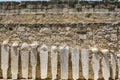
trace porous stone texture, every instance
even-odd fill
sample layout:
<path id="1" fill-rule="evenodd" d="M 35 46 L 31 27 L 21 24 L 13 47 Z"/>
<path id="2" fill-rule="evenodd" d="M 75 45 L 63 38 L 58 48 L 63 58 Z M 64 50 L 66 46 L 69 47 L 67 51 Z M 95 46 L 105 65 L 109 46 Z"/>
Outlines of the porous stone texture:
<path id="1" fill-rule="evenodd" d="M 65 23 L 67 24 L 56 24 L 52 23 L 54 24 L 0 24 L 0 42 L 2 43 L 4 40 L 9 39 L 10 43 L 13 43 L 15 41 L 19 41 L 20 43 L 25 42 L 32 43 L 34 41 L 38 41 L 40 45 L 41 44 L 46 44 L 50 46 L 53 45 L 61 45 L 66 44 L 70 46 L 76 46 L 76 45 L 89 48 L 95 46 L 97 46 L 101 48 L 105 48 L 118 50 L 119 44 L 119 31 L 120 33 L 119 23 L 115 24 L 111 23 L 85 23 L 71 24 Z"/>
<path id="2" fill-rule="evenodd" d="M 69 7 L 65 6 L 62 10 L 61 6 L 60 8 L 56 8 L 56 5 L 49 5 L 50 8 L 46 10 L 45 4 L 42 8 L 36 10 L 36 9 L 31 8 L 31 6 L 24 3 L 18 4 L 20 3 L 16 3 L 12 5 L 16 6 L 16 10 L 12 9 L 8 9 L 9 3 L 3 4 L 2 2 L 0 5 L 2 4 L 2 7 L 0 15 L 0 43 L 1 45 L 3 41 L 8 39 L 9 41 L 9 45 L 10 47 L 13 42 L 17 41 L 21 44 L 24 42 L 31 43 L 34 41 L 38 41 L 39 45 L 45 44 L 50 47 L 50 46 L 54 45 L 61 46 L 66 44 L 67 45 L 71 47 L 79 46 L 81 48 L 89 48 L 95 46 L 96 46 L 101 49 L 102 48 L 113 49 L 117 51 L 119 50 L 120 46 L 120 16 L 118 3 L 116 3 L 118 8 L 115 7 L 114 10 L 119 10 L 115 12 L 109 12 L 108 8 L 109 9 L 113 10 L 111 9 L 113 8 L 109 8 L 108 4 L 102 4 L 104 8 L 101 7 L 101 9 L 97 8 L 98 3 L 95 5 L 95 9 L 90 5 L 91 6 L 87 5 L 79 4 L 82 5 L 82 9 L 78 4 L 78 8 L 74 9 L 72 7 L 68 10 L 67 8 Z M 40 65 L 39 58 L 38 56 L 37 73 L 37 78 L 40 79 Z M 93 79 L 94 74 L 93 73 L 91 61 L 90 59 L 90 66 L 89 79 Z M 72 79 L 71 69 L 72 69 L 70 60 L 71 56 L 69 58 L 69 78 Z M 49 59 L 48 80 L 51 78 L 51 73 L 50 56 Z M 19 71 L 18 78 L 20 79 L 22 78 L 21 73 L 21 68 L 20 59 L 19 61 Z M 60 71 L 59 66 L 60 68 L 60 63 L 58 60 L 58 73 L 57 77 L 59 80 L 60 76 Z M 81 62 L 80 65 L 80 79 L 83 79 L 81 66 Z M 29 76 L 30 80 L 32 76 L 31 73 L 31 67 L 29 64 Z M 9 66 L 8 77 L 9 78 L 11 78 L 11 71 Z M 100 77 L 98 78 L 102 78 L 102 74 L 101 69 L 99 73 Z M 0 69 L 0 77 L 2 80 L 2 73 Z M 81 12 L 77 12 L 76 10 L 82 10 Z M 113 5 L 114 8 L 115 4 L 109 4 L 109 5 Z M 105 9 L 106 5 L 107 5 L 107 9 Z M 70 14 L 69 11 L 73 11 Z M 89 8 L 84 8 L 86 6 Z M 5 4 L 6 5 L 8 6 L 6 8 Z M 101 10 L 102 11 L 104 12 L 102 14 Z M 91 60 L 91 55 L 90 58 Z"/>
<path id="3" fill-rule="evenodd" d="M 91 12 L 81 12 L 77 13 L 48 13 L 32 14 L 33 13 L 25 14 L 10 14 L 12 13 L 6 14 L 1 14 L 0 17 L 0 23 L 5 24 L 13 24 L 11 23 L 16 24 L 68 24 L 66 23 L 72 24 L 87 23 L 113 23 L 120 22 L 120 14 L 117 12 L 99 12 L 101 13 L 97 12 L 98 13 L 94 12 L 95 13 Z"/>
<path id="4" fill-rule="evenodd" d="M 97 1 L 91 2 L 93 1 L 79 1 L 79 2 L 76 0 L 71 1 L 65 0 L 66 1 L 59 0 L 61 1 L 57 0 L 59 1 L 54 0 L 56 1 L 36 1 L 38 2 L 34 1 L 28 1 L 24 2 L 26 1 L 18 2 L 1 2 L 0 5 L 0 14 L 4 14 L 13 13 L 17 14 L 24 13 L 22 14 L 27 13 L 44 13 L 48 12 L 53 13 L 59 13 L 64 12 L 62 13 L 70 12 L 74 13 L 75 12 L 119 12 L 120 10 L 120 5 L 119 7 L 120 3 L 118 2 L 111 2 Z"/>

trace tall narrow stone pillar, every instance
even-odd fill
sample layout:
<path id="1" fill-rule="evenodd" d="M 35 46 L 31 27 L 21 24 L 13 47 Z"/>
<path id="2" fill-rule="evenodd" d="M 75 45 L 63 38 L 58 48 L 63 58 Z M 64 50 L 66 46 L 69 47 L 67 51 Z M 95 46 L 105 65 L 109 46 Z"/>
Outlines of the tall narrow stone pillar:
<path id="1" fill-rule="evenodd" d="M 82 72 L 85 79 L 88 80 L 89 76 L 89 51 L 86 49 L 82 49 L 81 53 L 81 57 L 82 67 Z"/>
<path id="2" fill-rule="evenodd" d="M 114 51 L 112 51 L 111 55 L 110 53 L 111 57 L 111 62 L 112 74 L 112 79 L 116 80 L 115 79 L 116 75 L 116 63 L 117 59 L 116 55 Z"/>
<path id="3" fill-rule="evenodd" d="M 69 51 L 69 47 L 67 46 L 63 47 L 60 47 L 60 58 L 61 72 L 61 79 L 68 79 L 68 63 Z"/>
<path id="4" fill-rule="evenodd" d="M 35 42 L 31 44 L 31 52 L 30 59 L 30 63 L 32 67 L 32 79 L 36 79 L 36 72 L 37 60 L 37 48 L 39 44 L 36 42 Z"/>
<path id="5" fill-rule="evenodd" d="M 118 80 L 120 79 L 120 54 L 117 54 L 118 66 Z"/>
<path id="6" fill-rule="evenodd" d="M 12 79 L 17 79 L 18 73 L 18 62 L 19 58 L 18 60 L 19 56 L 19 53 L 18 44 L 19 43 L 15 42 L 12 44 L 11 51 L 11 67 Z"/>
<path id="7" fill-rule="evenodd" d="M 40 71 L 41 75 L 41 79 L 43 79 L 47 78 L 48 66 L 48 47 L 46 45 L 42 45 L 42 47 L 40 49 L 40 69 L 41 73 Z"/>
<path id="8" fill-rule="evenodd" d="M 9 63 L 9 50 L 8 41 L 6 40 L 7 41 L 3 41 L 1 48 L 1 67 L 2 71 L 3 79 L 7 79 L 7 74 Z"/>
<path id="9" fill-rule="evenodd" d="M 92 64 L 94 75 L 94 80 L 98 80 L 99 76 L 100 64 L 100 57 L 98 53 L 98 49 L 96 48 L 92 48 L 91 52 L 92 51 L 93 52 L 92 57 Z"/>
<path id="10" fill-rule="evenodd" d="M 72 76 L 74 80 L 78 79 L 79 77 L 79 49 L 75 48 L 72 48 L 71 55 L 72 67 Z"/>
<path id="11" fill-rule="evenodd" d="M 51 65 L 52 77 L 53 80 L 56 79 L 57 73 L 57 68 L 58 56 L 57 46 L 52 46 L 51 49 Z"/>
<path id="12" fill-rule="evenodd" d="M 20 52 L 21 56 L 21 60 L 22 70 L 22 77 L 26 79 L 28 79 L 28 73 L 29 59 L 29 44 L 25 43 L 23 43 L 21 47 L 21 54 Z"/>
<path id="13" fill-rule="evenodd" d="M 105 80 L 109 80 L 110 76 L 110 70 L 109 57 L 107 56 L 109 52 L 107 49 L 104 49 L 100 51 L 103 53 L 102 64 L 102 69 L 103 77 Z"/>

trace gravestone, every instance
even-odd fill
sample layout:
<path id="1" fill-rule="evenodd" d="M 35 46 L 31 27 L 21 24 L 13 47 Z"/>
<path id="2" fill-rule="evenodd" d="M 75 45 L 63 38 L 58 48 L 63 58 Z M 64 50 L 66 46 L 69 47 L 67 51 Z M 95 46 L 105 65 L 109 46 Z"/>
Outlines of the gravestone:
<path id="1" fill-rule="evenodd" d="M 101 50 L 102 54 L 103 52 L 102 61 L 102 69 L 103 77 L 105 80 L 109 80 L 110 76 L 110 71 L 109 58 L 107 54 L 110 52 L 106 49 Z"/>
<path id="2" fill-rule="evenodd" d="M 30 59 L 30 63 L 32 67 L 32 79 L 36 79 L 36 72 L 37 60 L 37 48 L 39 44 L 36 42 L 35 42 L 31 44 L 31 52 Z"/>
<path id="3" fill-rule="evenodd" d="M 58 56 L 57 46 L 52 46 L 51 49 L 51 65 L 52 77 L 53 80 L 56 79 L 57 73 L 57 68 Z"/>
<path id="4" fill-rule="evenodd" d="M 111 52 L 111 62 L 112 74 L 112 79 L 115 79 L 116 75 L 116 64 L 117 58 L 115 53 L 114 50 L 112 54 Z"/>
<path id="5" fill-rule="evenodd" d="M 19 43 L 15 42 L 12 44 L 11 51 L 11 67 L 12 79 L 17 79 L 18 73 L 18 65 L 19 55 L 19 51 L 18 44 Z"/>
<path id="6" fill-rule="evenodd" d="M 92 64 L 94 75 L 94 80 L 98 80 L 99 76 L 100 64 L 100 56 L 97 48 L 93 48 L 92 51 L 93 52 L 92 57 Z"/>
<path id="7" fill-rule="evenodd" d="M 21 56 L 21 60 L 22 72 L 22 78 L 28 79 L 28 73 L 29 59 L 29 44 L 25 43 L 23 43 L 21 47 L 21 54 L 20 52 Z"/>
<path id="8" fill-rule="evenodd" d="M 3 42 L 1 48 L 1 67 L 2 71 L 3 79 L 7 79 L 7 73 L 9 65 L 8 62 L 9 64 L 9 51 L 8 40 L 4 41 Z"/>
<path id="9" fill-rule="evenodd" d="M 79 54 L 79 49 L 75 48 L 72 48 L 71 52 L 71 56 L 72 66 L 72 75 L 74 80 L 78 79 L 79 77 L 79 59 L 80 61 L 79 56 L 80 52 Z"/>
<path id="10" fill-rule="evenodd" d="M 88 80 L 89 76 L 89 51 L 86 49 L 82 49 L 81 53 L 81 57 L 82 67 L 82 73 L 85 79 Z"/>
<path id="11" fill-rule="evenodd" d="M 67 46 L 63 46 L 65 47 L 60 47 L 60 55 L 59 53 L 60 57 L 60 64 L 61 66 L 60 65 L 61 69 L 61 79 L 68 79 L 68 61 L 69 51 L 69 47 Z"/>
<path id="12" fill-rule="evenodd" d="M 117 58 L 118 64 L 118 79 L 120 79 L 120 54 L 117 54 L 118 60 Z"/>
<path id="13" fill-rule="evenodd" d="M 41 75 L 41 79 L 43 79 L 47 78 L 48 66 L 48 47 L 46 45 L 42 45 L 40 49 L 40 67 Z"/>

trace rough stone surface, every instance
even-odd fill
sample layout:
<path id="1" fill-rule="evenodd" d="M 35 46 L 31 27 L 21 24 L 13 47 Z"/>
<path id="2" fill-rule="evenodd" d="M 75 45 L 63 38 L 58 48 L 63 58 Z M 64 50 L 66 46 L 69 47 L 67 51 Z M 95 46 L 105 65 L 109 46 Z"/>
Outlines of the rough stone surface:
<path id="1" fill-rule="evenodd" d="M 79 46 L 86 47 L 86 44 L 88 48 L 93 46 L 95 45 L 102 48 L 105 48 L 118 50 L 120 40 L 119 37 L 120 30 L 119 25 L 119 23 L 114 25 L 111 23 L 83 23 L 85 24 L 80 23 L 78 24 L 0 24 L 0 41 L 2 44 L 2 41 L 8 39 L 11 45 L 14 41 L 19 41 L 20 43 L 25 42 L 32 43 L 34 41 L 38 41 L 40 45 L 41 44 L 45 43 L 46 44 L 49 46 L 50 46 L 57 43 L 57 45 L 66 44 L 70 46 L 74 46 L 78 45 Z"/>
<path id="2" fill-rule="evenodd" d="M 21 4 L 19 3 L 0 3 L 0 43 L 1 45 L 4 40 L 9 40 L 9 46 L 10 46 L 16 41 L 20 42 L 20 46 L 23 42 L 31 43 L 34 41 L 38 41 L 39 45 L 45 44 L 48 46 L 54 45 L 58 46 L 65 45 L 65 44 L 71 47 L 79 46 L 79 48 L 89 48 L 95 46 L 96 46 L 101 49 L 102 48 L 113 49 L 118 51 L 120 47 L 120 15 L 119 11 L 120 11 L 119 7 L 119 3 L 114 4 L 112 3 L 110 4 L 106 3 L 106 4 L 102 3 L 99 8 L 98 4 L 94 3 L 87 3 L 90 4 L 94 4 L 94 7 L 90 5 L 79 3 L 81 4 L 73 4 L 74 8 L 70 5 L 62 4 L 56 5 L 56 3 L 51 5 L 51 3 L 47 6 L 38 3 L 38 5 L 37 5 L 39 9 L 35 9 L 35 5 L 31 5 L 34 3 L 28 3 L 22 2 Z M 36 71 L 37 71 L 36 75 L 37 79 L 40 79 L 40 66 L 39 62 L 40 58 L 38 57 L 37 56 L 38 62 L 37 67 Z M 72 76 L 72 72 L 71 71 L 72 67 L 70 60 L 71 56 L 69 59 L 69 71 L 68 76 L 71 80 Z M 89 78 L 93 80 L 93 75 L 94 76 L 91 64 L 91 60 L 90 59 L 90 64 L 89 69 L 90 67 Z M 51 68 L 50 61 L 47 66 L 49 66 L 48 71 L 48 80 L 52 77 L 51 74 Z M 19 69 L 18 78 L 20 79 L 22 78 L 21 65 L 19 62 Z M 30 65 L 29 68 L 29 74 L 28 76 L 30 80 L 32 77 L 32 73 L 31 75 L 32 70 Z M 80 79 L 83 79 L 81 64 L 80 62 L 80 76 L 79 74 Z M 8 73 L 8 78 L 11 79 L 11 70 L 9 66 Z M 60 69 L 58 67 L 58 71 L 57 78 L 58 80 L 60 77 Z M 100 80 L 102 80 L 102 75 L 100 70 L 99 72 Z M 0 77 L 2 80 L 2 75 L 1 68 L 0 69 Z M 58 60 L 58 66 L 59 66 L 60 66 L 60 62 Z M 109 5 L 113 5 L 111 9 Z M 51 59 L 49 58 L 48 58 L 48 62 Z M 16 9 L 12 8 L 16 7 Z M 114 13 L 112 12 L 110 11 L 114 11 Z M 39 54 L 36 55 L 39 56 Z"/>
<path id="3" fill-rule="evenodd" d="M 35 14 L 31 13 L 27 14 L 11 14 L 13 13 L 5 14 L 1 14 L 0 16 L 1 20 L 0 18 L 0 23 L 5 24 L 12 24 L 10 23 L 19 24 L 17 23 L 22 24 L 54 24 L 52 23 L 57 24 L 64 24 L 68 23 L 72 24 L 77 23 L 75 24 L 84 23 L 111 23 L 109 22 L 113 23 L 120 22 L 120 16 L 119 12 L 113 12 L 115 13 L 109 12 L 100 12 L 102 13 L 97 12 L 93 13 L 94 12 L 81 12 L 77 13 L 43 13 Z M 89 17 L 87 16 L 90 15 Z"/>

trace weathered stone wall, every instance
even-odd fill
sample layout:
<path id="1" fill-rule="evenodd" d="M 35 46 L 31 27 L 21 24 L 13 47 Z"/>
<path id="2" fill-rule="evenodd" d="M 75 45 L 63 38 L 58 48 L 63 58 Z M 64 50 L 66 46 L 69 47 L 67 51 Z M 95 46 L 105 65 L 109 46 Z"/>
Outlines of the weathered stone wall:
<path id="1" fill-rule="evenodd" d="M 109 13 L 80 13 L 62 14 L 53 14 L 49 13 L 45 14 L 36 14 L 38 15 L 32 14 L 22 14 L 18 15 L 16 14 L 0 15 L 0 33 L 1 33 L 0 37 L 0 42 L 1 42 L 6 39 L 8 39 L 13 42 L 14 41 L 27 42 L 38 41 L 41 43 L 39 44 L 45 43 L 49 45 L 56 44 L 60 45 L 65 43 L 71 46 L 79 45 L 80 46 L 84 46 L 90 47 L 96 45 L 102 48 L 103 47 L 111 48 L 114 49 L 118 50 L 119 49 L 119 45 L 120 39 L 119 40 L 120 30 L 119 23 L 120 18 L 120 14 L 118 13 L 111 13 L 107 12 Z"/>
<path id="2" fill-rule="evenodd" d="M 32 2 L 1 2 L 0 5 L 0 12 L 1 14 L 4 13 L 2 14 L 15 13 L 13 14 L 17 13 L 15 14 L 26 13 L 47 13 L 45 12 L 54 13 L 58 13 L 75 12 L 73 13 L 78 12 L 89 12 L 87 11 L 94 12 L 119 12 L 120 10 L 120 5 L 119 7 L 120 3 L 118 2 L 114 2 L 110 3 L 106 2 L 82 2 L 83 1 L 77 2 L 52 2 L 53 1 L 47 2 L 34 2 L 30 1 Z"/>
<path id="3" fill-rule="evenodd" d="M 102 48 L 114 50 L 115 50 L 116 53 L 119 49 L 120 47 L 120 18 L 119 7 L 119 3 L 101 3 L 98 7 L 97 5 L 99 4 L 89 3 L 80 3 L 79 5 L 77 3 L 73 5 L 75 8 L 69 6 L 65 4 L 61 4 L 59 5 L 64 5 L 64 7 L 59 7 L 54 3 L 50 3 L 49 5 L 45 4 L 37 3 L 42 5 L 40 5 L 39 9 L 36 9 L 35 3 L 34 5 L 30 5 L 34 3 L 27 3 L 23 2 L 21 3 L 0 3 L 0 31 L 0 43 L 1 45 L 3 41 L 8 39 L 9 41 L 9 45 L 10 47 L 13 42 L 18 41 L 20 44 L 24 42 L 31 43 L 34 41 L 38 41 L 39 45 L 45 44 L 49 46 L 54 45 L 60 46 L 65 44 L 71 47 L 75 47 L 78 46 L 84 48 L 88 48 L 96 46 L 100 49 Z M 40 64 L 37 64 L 37 70 L 38 70 L 37 74 L 37 78 L 40 79 L 40 69 L 39 71 Z M 21 65 L 19 62 L 19 71 L 18 78 L 22 78 L 21 75 Z M 93 74 L 91 66 L 91 62 L 90 64 L 90 79 L 93 79 Z M 29 78 L 31 78 L 31 66 L 29 66 Z M 8 74 L 8 78 L 11 78 L 10 68 L 9 66 Z M 80 79 L 83 79 L 82 72 L 81 68 L 80 71 Z M 49 66 L 49 69 L 48 78 L 51 78 L 50 68 Z M 70 80 L 72 78 L 71 73 L 71 71 L 69 71 L 69 76 Z M 2 78 L 2 73 L 0 69 L 0 78 Z M 112 8 L 108 8 L 112 6 L 108 6 L 113 4 L 114 9 Z M 71 62 L 68 63 L 70 63 L 69 67 L 71 70 Z M 77 8 L 76 6 L 77 6 L 82 5 L 82 9 L 81 6 Z M 58 73 L 57 77 L 59 78 L 60 74 Z M 13 5 L 11 7 L 7 7 L 11 5 Z M 34 6 L 34 11 L 32 7 L 32 6 Z M 114 11 L 115 12 L 110 12 L 110 11 Z M 93 12 L 89 11 L 94 11 L 94 14 Z M 94 6 L 91 5 L 95 4 L 94 5 Z M 60 12 L 65 12 L 63 13 Z M 102 78 L 101 76 L 99 77 Z M 50 62 L 49 65 L 50 66 Z M 101 71 L 100 74 L 101 75 Z"/>
<path id="4" fill-rule="evenodd" d="M 56 13 L 36 14 L 38 15 L 32 14 L 22 14 L 18 15 L 16 14 L 0 15 L 0 37 L 0 42 L 1 42 L 6 39 L 9 39 L 11 43 L 12 42 L 14 41 L 27 42 L 31 43 L 33 41 L 39 41 L 40 44 L 45 43 L 49 45 L 55 44 L 59 45 L 66 44 L 71 46 L 75 46 L 77 45 L 85 47 L 91 47 L 95 45 L 101 48 L 106 48 L 118 50 L 119 49 L 120 37 L 119 39 L 120 31 L 120 20 L 120 14 L 118 13 L 108 13 L 110 12 L 104 13 L 86 13 L 82 12 L 80 13 L 70 13 L 72 14 L 67 13 L 55 14 Z"/>
<path id="5" fill-rule="evenodd" d="M 34 14 L 28 13 L 30 14 L 19 14 L 21 15 L 15 14 L 9 14 L 5 15 L 7 14 L 0 15 L 0 23 L 3 24 L 19 24 L 17 23 L 22 24 L 72 24 L 87 23 L 113 23 L 120 22 L 120 15 L 118 11 L 117 13 L 115 12 L 116 13 L 111 12 L 101 13 L 103 12 L 98 13 L 100 12 L 95 13 L 91 12 L 82 12 L 78 13 L 58 13 L 60 14 L 52 13 L 46 13 Z"/>
<path id="6" fill-rule="evenodd" d="M 5 24 L 1 24 L 0 31 L 0 42 L 2 42 L 4 40 L 9 39 L 10 41 L 11 42 L 18 41 L 22 43 L 22 42 L 26 42 L 31 43 L 34 41 L 38 41 L 41 45 L 42 44 L 44 43 L 48 45 L 52 45 L 54 44 L 59 45 L 66 44 L 70 46 L 76 46 L 76 45 L 89 48 L 89 47 L 93 47 L 95 45 L 101 48 L 106 48 L 118 50 L 119 49 L 120 37 L 120 31 L 119 22 L 118 24 L 106 23 L 83 23 L 85 24 L 80 23 L 78 24 Z"/>

